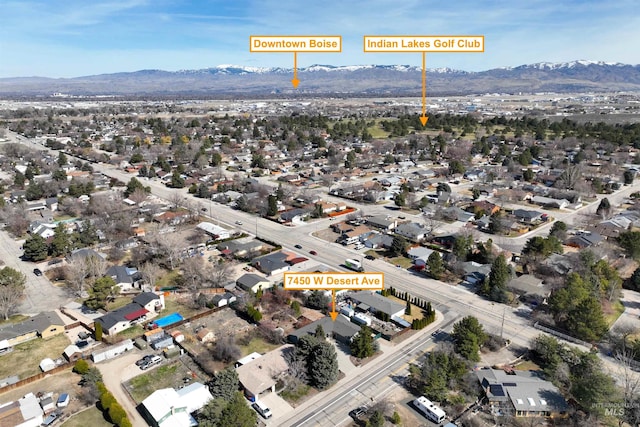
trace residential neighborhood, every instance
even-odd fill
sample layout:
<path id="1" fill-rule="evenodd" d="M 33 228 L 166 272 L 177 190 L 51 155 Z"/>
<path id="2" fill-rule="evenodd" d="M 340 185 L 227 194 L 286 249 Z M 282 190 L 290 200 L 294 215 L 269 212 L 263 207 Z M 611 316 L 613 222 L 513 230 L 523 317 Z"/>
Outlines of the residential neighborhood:
<path id="1" fill-rule="evenodd" d="M 64 108 L 47 104 L 25 116 L 22 109 L 2 109 L 0 143 L 3 258 L 0 309 L 5 320 L 0 327 L 0 425 L 39 425 L 53 415 L 52 423 L 70 423 L 115 401 L 107 416 L 116 425 L 193 426 L 233 413 L 250 425 L 299 425 L 302 416 L 316 417 L 313 407 L 340 401 L 331 425 L 370 425 L 376 418 L 402 420 L 403 425 L 427 425 L 420 402 L 434 402 L 453 426 L 517 425 L 534 420 L 542 425 L 591 425 L 592 419 L 631 423 L 635 413 L 606 411 L 623 402 L 629 409 L 638 402 L 637 391 L 624 394 L 640 363 L 637 325 L 640 282 L 640 181 L 637 177 L 636 127 L 625 128 L 613 137 L 612 124 L 596 128 L 570 120 L 554 121 L 506 110 L 500 103 L 482 105 L 474 114 L 459 113 L 459 104 L 448 100 L 423 129 L 417 116 L 405 114 L 402 101 L 384 105 L 367 99 L 332 104 L 287 102 L 172 103 L 172 117 L 164 115 L 167 105 L 128 102 L 74 103 Z M 289 290 L 284 282 L 288 274 L 349 274 L 355 271 L 384 273 L 383 289 Z M 51 404 L 64 395 L 71 396 L 67 407 Z M 544 108 L 545 114 L 563 109 L 557 103 Z M 594 395 L 596 384 L 607 393 Z"/>

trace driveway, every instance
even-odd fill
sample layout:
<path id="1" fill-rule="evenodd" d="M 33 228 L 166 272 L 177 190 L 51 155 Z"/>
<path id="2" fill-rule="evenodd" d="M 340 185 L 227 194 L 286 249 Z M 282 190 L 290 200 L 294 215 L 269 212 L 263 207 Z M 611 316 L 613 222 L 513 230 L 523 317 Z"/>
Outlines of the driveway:
<path id="1" fill-rule="evenodd" d="M 135 350 L 114 359 L 96 364 L 103 376 L 103 380 L 106 387 L 110 391 L 125 410 L 131 422 L 133 427 L 149 427 L 136 408 L 135 402 L 131 399 L 122 386 L 122 382 L 140 374 L 140 369 L 135 365 L 135 361 L 141 357 L 141 353 Z"/>
<path id="2" fill-rule="evenodd" d="M 32 272 L 36 265 L 32 263 L 23 261 L 19 258 L 23 252 L 20 248 L 22 244 L 14 240 L 6 231 L 0 231 L 0 257 L 5 263 L 5 265 L 23 273 L 26 278 L 26 287 L 25 298 L 17 308 L 17 312 L 28 315 L 34 315 L 44 311 L 52 310 L 61 306 L 71 300 L 64 290 L 53 285 L 44 275 L 38 277 Z"/>

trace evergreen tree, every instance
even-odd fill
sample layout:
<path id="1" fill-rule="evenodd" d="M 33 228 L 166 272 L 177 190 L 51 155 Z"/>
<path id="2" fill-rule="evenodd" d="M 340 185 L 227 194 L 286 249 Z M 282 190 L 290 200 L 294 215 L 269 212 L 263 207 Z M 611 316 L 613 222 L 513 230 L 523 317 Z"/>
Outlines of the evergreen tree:
<path id="1" fill-rule="evenodd" d="M 324 340 L 326 339 L 326 335 L 324 330 L 322 327 L 322 325 L 318 324 L 316 328 L 314 336 L 319 340 Z"/>
<path id="2" fill-rule="evenodd" d="M 371 329 L 366 325 L 361 328 L 361 330 L 354 336 L 350 345 L 351 354 L 355 357 L 360 358 L 364 358 L 372 356 L 375 352 L 375 345 L 374 340 Z"/>
<path id="3" fill-rule="evenodd" d="M 480 361 L 479 352 L 481 346 L 485 343 L 487 336 L 477 318 L 471 316 L 467 316 L 455 324 L 454 325 L 452 335 L 456 352 L 466 359 L 472 361 Z"/>
<path id="4" fill-rule="evenodd" d="M 399 235 L 395 235 L 393 239 L 392 244 L 389 250 L 393 256 L 399 256 L 404 254 L 407 245 L 407 241 L 404 237 Z"/>
<path id="5" fill-rule="evenodd" d="M 273 195 L 269 195 L 268 198 L 268 203 L 267 216 L 273 217 L 273 216 L 277 215 L 278 211 L 277 196 Z"/>
<path id="6" fill-rule="evenodd" d="M 24 255 L 24 259 L 35 262 L 41 261 L 47 258 L 48 254 L 48 246 L 46 240 L 37 234 L 33 234 L 28 237 L 23 245 Z"/>
<path id="7" fill-rule="evenodd" d="M 103 334 L 103 330 L 102 323 L 98 321 L 97 321 L 95 322 L 94 323 L 94 333 L 96 341 L 102 341 Z"/>
<path id="8" fill-rule="evenodd" d="M 214 374 L 212 378 L 207 385 L 214 399 L 220 398 L 226 401 L 231 401 L 239 389 L 239 378 L 236 370 L 231 368 L 226 368 Z"/>
<path id="9" fill-rule="evenodd" d="M 406 315 L 410 316 L 412 311 L 411 304 L 409 301 L 407 301 L 405 309 L 405 315 Z"/>
<path id="10" fill-rule="evenodd" d="M 114 279 L 109 276 L 105 276 L 96 280 L 93 286 L 89 291 L 90 296 L 88 300 L 85 302 L 88 307 L 94 309 L 104 309 L 109 298 L 111 298 L 118 293 L 119 289 L 114 280 Z"/>
<path id="11" fill-rule="evenodd" d="M 438 251 L 433 251 L 429 256 L 426 263 L 428 268 L 429 273 L 434 279 L 439 280 L 445 272 L 444 264 L 440 255 Z"/>
<path id="12" fill-rule="evenodd" d="M 71 252 L 72 248 L 72 244 L 71 235 L 67 233 L 66 229 L 63 224 L 58 224 L 54 231 L 54 235 L 49 249 L 52 256 L 56 257 L 61 256 L 65 256 Z"/>
<path id="13" fill-rule="evenodd" d="M 506 286 L 511 276 L 511 271 L 509 266 L 508 266 L 504 255 L 500 254 L 494 261 L 488 278 L 483 284 L 481 288 L 482 293 L 490 299 L 499 302 L 507 302 Z"/>
<path id="14" fill-rule="evenodd" d="M 257 413 L 246 404 L 243 394 L 241 392 L 237 392 L 223 410 L 220 415 L 219 427 L 254 427 L 257 422 Z"/>
<path id="15" fill-rule="evenodd" d="M 336 350 L 331 343 L 324 341 L 320 341 L 313 349 L 313 353 L 309 357 L 308 372 L 312 385 L 320 390 L 324 390 L 332 385 L 337 381 L 339 373 Z"/>

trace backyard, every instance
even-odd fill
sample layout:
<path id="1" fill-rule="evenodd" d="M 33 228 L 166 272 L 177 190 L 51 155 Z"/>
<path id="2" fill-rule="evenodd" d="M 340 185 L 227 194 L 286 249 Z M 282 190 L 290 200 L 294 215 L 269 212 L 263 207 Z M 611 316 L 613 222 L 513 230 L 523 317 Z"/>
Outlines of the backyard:
<path id="1" fill-rule="evenodd" d="M 193 379 L 192 371 L 179 360 L 175 360 L 151 370 L 131 379 L 125 386 L 136 403 L 140 403 L 147 397 L 155 391 L 164 388 L 178 388 L 183 385 L 192 381 Z"/>
<path id="2" fill-rule="evenodd" d="M 69 340 L 63 333 L 48 339 L 37 338 L 32 340 L 15 346 L 13 351 L 0 357 L 0 378 L 3 378 L 15 375 L 22 379 L 32 376 L 41 372 L 39 365 L 42 360 L 46 358 L 56 359 L 61 358 L 64 350 L 67 346 L 71 344 Z"/>
<path id="3" fill-rule="evenodd" d="M 105 420 L 103 412 L 99 410 L 96 406 L 92 406 L 72 416 L 61 425 L 64 427 L 83 427 L 87 426 L 96 427 L 111 427 L 114 425 L 106 420 Z"/>

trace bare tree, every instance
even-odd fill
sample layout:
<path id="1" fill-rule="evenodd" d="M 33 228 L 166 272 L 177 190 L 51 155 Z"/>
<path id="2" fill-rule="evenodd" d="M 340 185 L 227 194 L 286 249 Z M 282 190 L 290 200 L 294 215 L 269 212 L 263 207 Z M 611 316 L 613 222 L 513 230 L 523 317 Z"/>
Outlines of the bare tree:
<path id="1" fill-rule="evenodd" d="M 217 262 L 212 262 L 209 270 L 209 281 L 213 287 L 219 288 L 224 287 L 227 283 L 232 274 L 234 262 L 230 261 L 226 261 L 221 258 L 219 258 Z"/>
<path id="2" fill-rule="evenodd" d="M 234 336 L 229 335 L 221 338 L 217 340 L 215 346 L 211 352 L 213 357 L 218 360 L 222 361 L 226 363 L 236 360 L 241 357 L 242 353 L 240 348 L 236 345 Z"/>
<path id="3" fill-rule="evenodd" d="M 0 272 L 0 313 L 5 321 L 7 320 L 12 313 L 17 309 L 18 304 L 23 298 L 25 294 L 25 289 L 26 277 L 20 272 L 10 267 L 5 267 Z"/>
<path id="4" fill-rule="evenodd" d="M 88 267 L 84 260 L 79 257 L 71 257 L 66 266 L 66 286 L 75 296 L 83 296 L 86 286 L 85 280 L 88 274 Z"/>
<path id="5" fill-rule="evenodd" d="M 27 230 L 29 226 L 29 220 L 25 214 L 22 203 L 16 205 L 12 205 L 4 208 L 2 212 L 2 216 L 7 224 L 7 229 L 15 236 L 22 236 Z"/>
<path id="6" fill-rule="evenodd" d="M 185 286 L 192 295 L 193 299 L 196 300 L 199 290 L 204 287 L 207 280 L 207 272 L 205 262 L 199 257 L 189 257 L 181 265 L 183 279 L 184 279 Z"/>
<path id="7" fill-rule="evenodd" d="M 100 256 L 96 256 L 92 255 L 84 258 L 84 263 L 86 264 L 87 274 L 91 282 L 93 282 L 98 278 L 103 277 L 107 269 L 107 262 Z"/>
<path id="8" fill-rule="evenodd" d="M 176 190 L 174 190 L 169 198 L 169 200 L 171 204 L 171 208 L 172 210 L 176 210 L 180 207 L 184 205 L 185 199 L 184 195 L 180 192 Z"/>
<path id="9" fill-rule="evenodd" d="M 140 188 L 136 188 L 133 192 L 133 193 L 129 195 L 129 199 L 136 203 L 139 207 L 147 198 L 149 194 L 144 190 Z"/>
<path id="10" fill-rule="evenodd" d="M 154 289 L 157 281 L 162 275 L 162 270 L 155 262 L 151 261 L 147 261 L 141 266 L 139 270 L 146 284 L 152 289 Z"/>
<path id="11" fill-rule="evenodd" d="M 72 197 L 64 197 L 59 200 L 58 206 L 58 210 L 70 216 L 76 217 L 80 215 L 84 207 L 81 202 L 77 199 Z"/>
<path id="12" fill-rule="evenodd" d="M 154 246 L 158 253 L 159 253 L 167 258 L 168 265 L 171 270 L 175 269 L 176 264 L 179 260 L 179 256 L 183 249 L 180 240 L 179 236 L 174 233 L 169 232 L 165 229 L 158 229 L 158 231 L 152 234 L 149 240 L 152 245 Z"/>

